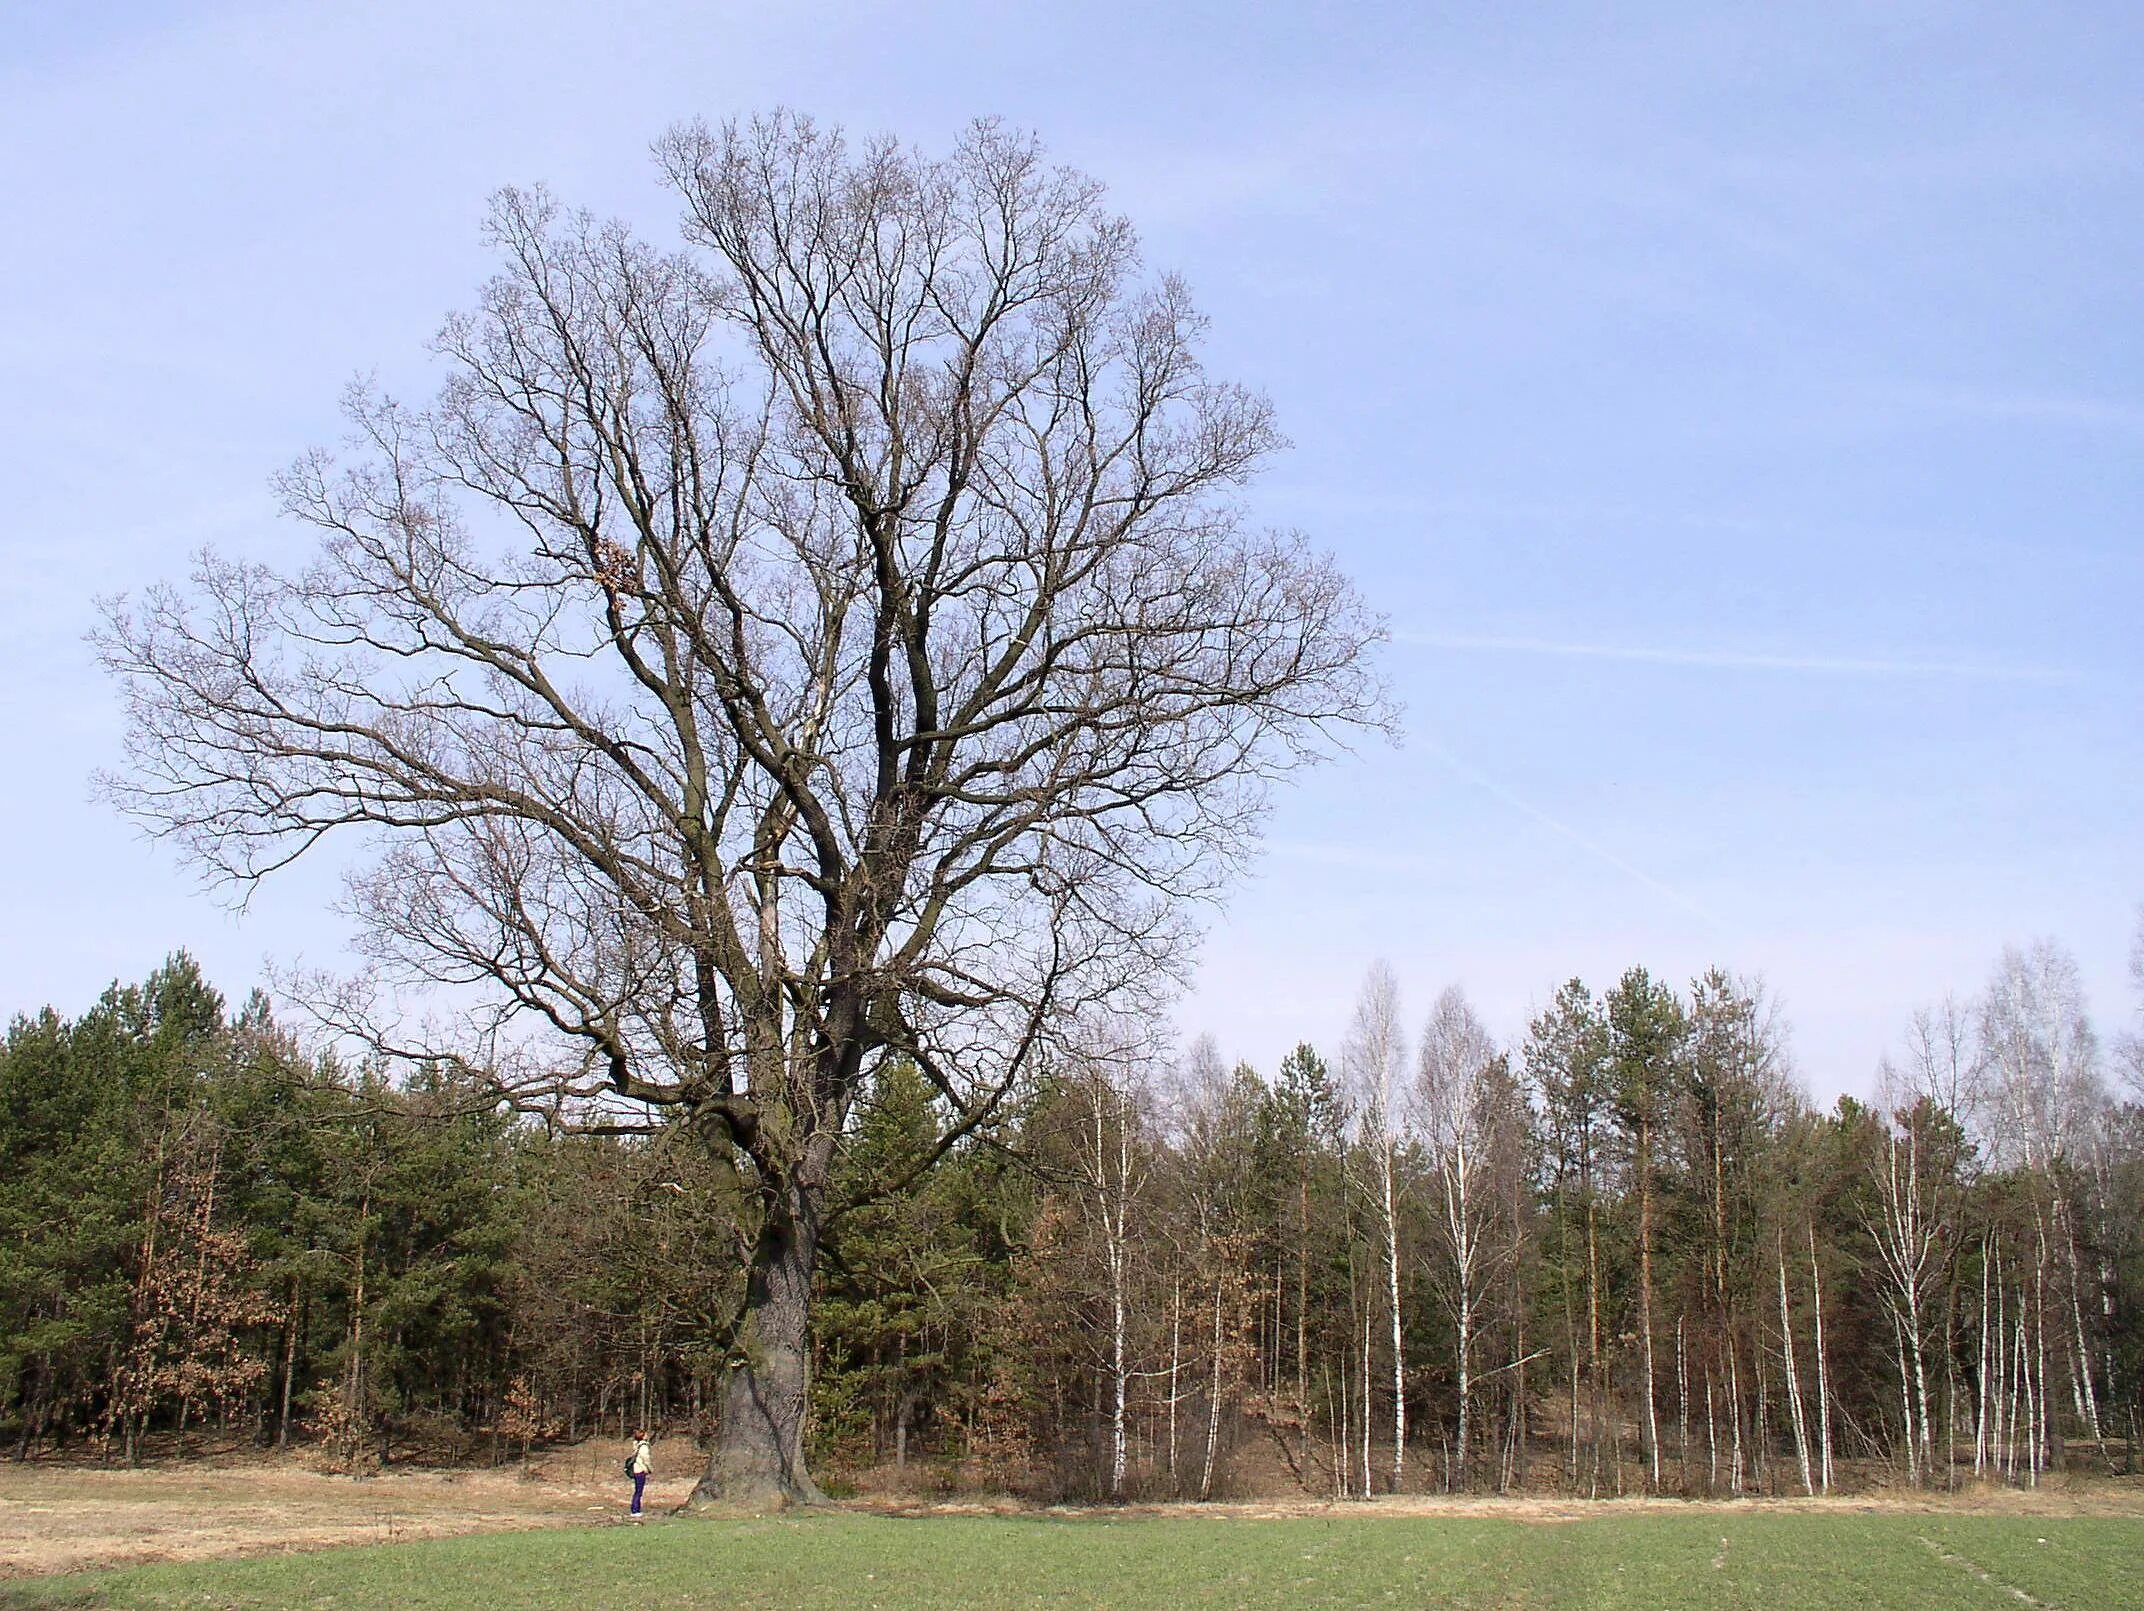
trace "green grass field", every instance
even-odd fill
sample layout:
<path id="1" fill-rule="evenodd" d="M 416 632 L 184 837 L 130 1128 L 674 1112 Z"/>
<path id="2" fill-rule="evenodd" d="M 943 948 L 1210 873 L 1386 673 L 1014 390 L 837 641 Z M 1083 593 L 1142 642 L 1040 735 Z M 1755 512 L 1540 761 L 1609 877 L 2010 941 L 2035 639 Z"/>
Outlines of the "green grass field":
<path id="1" fill-rule="evenodd" d="M 2144 1519 L 1652 1510 L 1545 1525 L 1502 1518 L 1317 1515 L 1277 1520 L 1206 1516 L 930 1516 L 911 1519 L 837 1512 L 767 1520 L 665 1519 L 646 1525 L 513 1533 L 0 1584 L 0 1607 L 557 1608 L 587 1611 L 634 1608 L 953 1607 L 1393 1606 L 1642 1608 L 1747 1607 L 1757 1611 L 2059 1607 L 2074 1611 L 2144 1608 Z"/>

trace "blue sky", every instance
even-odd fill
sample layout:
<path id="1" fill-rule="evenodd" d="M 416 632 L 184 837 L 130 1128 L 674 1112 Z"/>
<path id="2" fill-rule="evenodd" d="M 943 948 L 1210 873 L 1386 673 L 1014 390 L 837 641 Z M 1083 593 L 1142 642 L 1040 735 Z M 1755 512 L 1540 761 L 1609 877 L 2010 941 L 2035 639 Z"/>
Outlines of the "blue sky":
<path id="1" fill-rule="evenodd" d="M 116 754 L 116 704 L 81 643 L 94 595 L 181 573 L 198 544 L 289 557 L 305 538 L 273 520 L 266 478 L 306 446 L 336 438 L 335 396 L 355 373 L 422 390 L 425 339 L 486 273 L 476 225 L 488 190 L 530 180 L 661 233 L 671 217 L 644 153 L 666 123 L 777 106 L 941 146 L 972 115 L 1000 112 L 1110 184 L 1157 265 L 1182 271 L 1213 318 L 1212 367 L 1270 392 L 1295 446 L 1251 496 L 1256 513 L 1332 545 L 1393 622 L 1389 672 L 1409 711 L 1405 743 L 1333 764 L 1281 799 L 1262 869 L 1215 922 L 1182 1025 L 1267 1068 L 1299 1037 L 1335 1048 L 1364 969 L 1389 958 L 1414 1016 L 1456 980 L 1507 1037 L 1571 973 L 1606 983 L 1633 961 L 1682 978 L 1713 962 L 1764 976 L 1783 1001 L 1812 1090 L 1860 1090 L 1916 1003 L 1981 984 L 2002 944 L 2050 933 L 2077 951 L 2103 1029 L 2133 1020 L 2125 960 L 2144 886 L 2144 315 L 2144 12 L 2131 5 L 1600 6 L 413 4 L 25 6 L 0 39 L 0 620 L 0 722 L 13 763 L 0 790 L 0 1010 L 80 1005 L 183 943 L 235 992 L 274 958 L 337 959 L 334 868 L 300 870 L 233 917 L 89 794 L 87 775 Z"/>

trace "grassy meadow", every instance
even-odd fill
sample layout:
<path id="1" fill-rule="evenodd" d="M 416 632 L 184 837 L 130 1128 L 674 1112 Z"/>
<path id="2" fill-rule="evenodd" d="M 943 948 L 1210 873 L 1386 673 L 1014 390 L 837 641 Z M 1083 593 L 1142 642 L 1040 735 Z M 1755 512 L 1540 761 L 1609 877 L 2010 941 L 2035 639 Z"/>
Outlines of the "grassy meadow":
<path id="1" fill-rule="evenodd" d="M 1343 1512 L 1283 1517 L 1199 1514 L 893 1516 L 837 1511 L 764 1519 L 658 1518 L 643 1527 L 609 1524 L 140 1568 L 0 1584 L 0 1607 L 441 1608 L 677 1608 L 1166 1607 L 1429 1606 L 1667 1611 L 1688 1607 L 1949 1611 L 2031 1604 L 2098 1611 L 2144 1606 L 2144 1518 L 1618 1508 L 1576 1520 L 1454 1515 L 1415 1517 Z"/>

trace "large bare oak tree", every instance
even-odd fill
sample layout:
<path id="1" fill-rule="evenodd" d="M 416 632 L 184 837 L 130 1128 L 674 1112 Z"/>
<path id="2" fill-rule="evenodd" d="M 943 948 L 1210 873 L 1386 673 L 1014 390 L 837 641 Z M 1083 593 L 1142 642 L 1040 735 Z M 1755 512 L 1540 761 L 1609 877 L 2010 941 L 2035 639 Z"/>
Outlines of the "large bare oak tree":
<path id="1" fill-rule="evenodd" d="M 288 510 L 321 534 L 305 564 L 275 569 L 204 554 L 190 582 L 110 605 L 99 645 L 129 707 L 129 767 L 107 787 L 239 894 L 331 837 L 365 840 L 350 899 L 362 944 L 393 999 L 444 986 L 464 1029 L 402 1030 L 417 1054 L 484 1067 L 526 1101 L 532 1059 L 575 1112 L 666 1112 L 738 1159 L 761 1211 L 704 1495 L 756 1505 L 817 1497 L 803 1457 L 809 1293 L 843 1123 L 878 1059 L 913 1058 L 949 1104 L 948 1147 L 988 1123 L 1065 1022 L 1182 966 L 1185 900 L 1218 891 L 1253 839 L 1269 782 L 1326 749 L 1336 724 L 1384 725 L 1389 711 L 1367 656 L 1379 627 L 1329 560 L 1297 537 L 1250 528 L 1231 495 L 1278 444 L 1264 399 L 1205 375 L 1185 287 L 1141 272 L 1133 234 L 1091 179 L 1046 164 L 1033 140 L 984 122 L 941 159 L 781 117 L 670 132 L 656 156 L 683 207 L 683 244 L 665 251 L 536 193 L 502 192 L 489 224 L 504 266 L 436 341 L 448 377 L 428 407 L 354 391 L 352 453 L 306 456 L 280 483 Z"/>

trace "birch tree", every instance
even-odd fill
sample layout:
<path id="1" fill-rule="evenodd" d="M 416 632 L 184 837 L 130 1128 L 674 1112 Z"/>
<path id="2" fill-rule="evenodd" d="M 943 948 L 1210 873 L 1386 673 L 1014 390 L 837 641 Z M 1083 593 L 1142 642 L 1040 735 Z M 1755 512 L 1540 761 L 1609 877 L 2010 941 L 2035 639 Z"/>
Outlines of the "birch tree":
<path id="1" fill-rule="evenodd" d="M 1967 1148 L 1954 1110 L 1943 1099 L 1960 1100 L 1973 1080 L 1965 1019 L 1952 1001 L 1914 1015 L 1904 1070 L 1886 1061 L 1879 1067 L 1878 1092 L 1882 1124 L 1881 1149 L 1869 1166 L 1875 1190 L 1867 1227 L 1877 1253 L 1883 1306 L 1901 1346 L 1901 1396 L 1909 1482 L 1927 1481 L 1934 1464 L 1934 1417 L 1927 1359 L 1931 1343 L 1932 1307 L 1948 1279 L 1958 1233 L 1958 1188 Z"/>
<path id="2" fill-rule="evenodd" d="M 1394 1439 L 1390 1469 L 1392 1491 L 1398 1492 L 1403 1478 L 1407 1426 L 1401 1288 L 1402 1255 L 1398 1197 L 1398 1155 L 1405 1118 L 1402 1103 L 1406 1052 L 1397 985 L 1389 966 L 1380 961 L 1372 965 L 1362 987 L 1343 1051 L 1343 1072 L 1357 1112 L 1357 1142 L 1370 1178 L 1367 1183 L 1380 1242 L 1386 1316 L 1389 1324 Z M 1369 1457 L 1368 1318 L 1364 1332 L 1364 1479 L 1367 1492 Z"/>
<path id="3" fill-rule="evenodd" d="M 2045 939 L 2025 948 L 2006 948 L 1983 999 L 1980 1014 L 1981 1063 L 1978 1091 L 1982 1128 L 1995 1163 L 2026 1169 L 2034 1183 L 2036 1286 L 2043 1294 L 2051 1279 L 2059 1286 L 2067 1323 L 2061 1326 L 2073 1407 L 2095 1443 L 2101 1439 L 2099 1399 L 2084 1318 L 2084 1278 L 2078 1252 L 2079 1234 L 2070 1183 L 2073 1171 L 2089 1162 L 2093 1135 L 2103 1118 L 2107 1099 L 2099 1074 L 2098 1044 L 2086 1013 L 2081 981 L 2073 956 Z"/>
<path id="4" fill-rule="evenodd" d="M 1114 1499 L 1123 1495 L 1128 1466 L 1128 1408 L 1133 1369 L 1129 1338 L 1133 1317 L 1133 1262 L 1138 1244 L 1131 1221 L 1145 1183 L 1146 1163 L 1136 1139 L 1136 1107 L 1105 1066 L 1096 1065 L 1084 1073 L 1083 1127 L 1079 1150 L 1079 1168 L 1087 1216 L 1098 1234 L 1106 1295 L 1107 1323 L 1104 1363 L 1109 1439 L 1108 1494 Z"/>
<path id="5" fill-rule="evenodd" d="M 1476 1339 L 1488 1290 L 1516 1249 L 1515 1237 L 1503 1232 L 1510 1200 L 1495 1188 L 1516 1115 L 1509 1069 L 1460 989 L 1451 986 L 1439 998 L 1425 1028 L 1419 1051 L 1417 1089 L 1425 1137 L 1433 1166 L 1444 1257 L 1440 1282 L 1452 1320 L 1456 1374 L 1456 1421 L 1453 1464 L 1454 1482 L 1464 1487 L 1469 1481 Z"/>
<path id="6" fill-rule="evenodd" d="M 1782 1343 L 1782 1361 L 1789 1398 L 1790 1420 L 1803 1487 L 1806 1495 L 1813 1495 L 1815 1491 L 1810 1442 L 1794 1342 L 1794 1329 L 1789 1296 L 1784 1239 L 1776 1239 L 1779 1313 Z"/>

